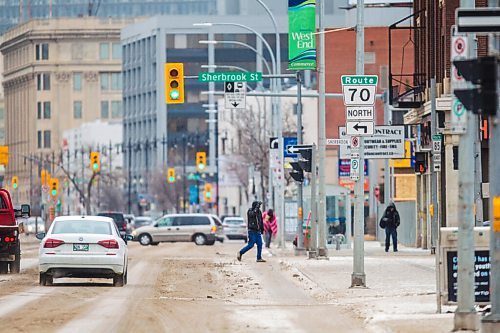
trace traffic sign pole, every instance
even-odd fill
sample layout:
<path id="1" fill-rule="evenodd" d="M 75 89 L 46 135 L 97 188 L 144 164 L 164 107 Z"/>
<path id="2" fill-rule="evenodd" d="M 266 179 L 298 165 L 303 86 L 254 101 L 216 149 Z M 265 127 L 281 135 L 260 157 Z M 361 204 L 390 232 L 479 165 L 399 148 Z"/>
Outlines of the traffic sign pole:
<path id="1" fill-rule="evenodd" d="M 303 228 L 303 184 L 301 181 L 298 185 L 298 189 L 297 198 L 298 202 L 297 223 L 297 245 L 295 249 L 295 253 L 299 254 L 304 252 L 304 235 L 302 230 Z M 297 91 L 297 144 L 300 145 L 303 143 L 302 118 L 302 102 L 301 98 L 302 88 L 302 84 L 301 71 L 296 71 Z"/>

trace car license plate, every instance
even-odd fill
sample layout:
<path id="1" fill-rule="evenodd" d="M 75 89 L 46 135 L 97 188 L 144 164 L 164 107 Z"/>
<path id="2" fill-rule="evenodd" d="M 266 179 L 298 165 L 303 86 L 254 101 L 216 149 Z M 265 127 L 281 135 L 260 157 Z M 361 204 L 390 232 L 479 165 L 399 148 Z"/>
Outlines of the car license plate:
<path id="1" fill-rule="evenodd" d="M 89 244 L 73 244 L 73 251 L 89 251 Z"/>

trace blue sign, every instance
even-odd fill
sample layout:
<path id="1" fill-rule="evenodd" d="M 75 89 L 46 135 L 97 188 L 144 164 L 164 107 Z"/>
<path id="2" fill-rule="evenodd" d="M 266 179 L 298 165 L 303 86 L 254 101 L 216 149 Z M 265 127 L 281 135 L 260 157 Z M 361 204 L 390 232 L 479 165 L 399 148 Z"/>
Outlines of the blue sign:
<path id="1" fill-rule="evenodd" d="M 198 204 L 199 204 L 199 191 L 198 186 L 194 185 L 190 185 L 189 188 L 189 202 L 191 205 Z"/>
<path id="2" fill-rule="evenodd" d="M 341 177 L 350 177 L 350 159 L 339 159 L 338 166 L 338 176 Z M 364 161 L 364 175 L 368 177 L 368 161 L 366 158 Z"/>
<path id="3" fill-rule="evenodd" d="M 295 137 L 283 137 L 284 145 L 283 144 L 283 149 L 284 157 L 297 158 L 299 154 L 295 153 L 288 153 L 287 149 L 291 146 L 297 145 L 297 138 Z"/>

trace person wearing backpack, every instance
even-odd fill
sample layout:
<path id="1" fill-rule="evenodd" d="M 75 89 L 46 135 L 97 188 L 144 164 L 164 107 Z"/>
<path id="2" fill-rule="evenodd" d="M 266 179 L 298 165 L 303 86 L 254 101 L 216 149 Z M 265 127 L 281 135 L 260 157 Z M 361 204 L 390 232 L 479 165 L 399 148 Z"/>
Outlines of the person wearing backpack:
<path id="1" fill-rule="evenodd" d="M 393 244 L 393 248 L 394 252 L 398 252 L 397 245 L 397 229 L 400 224 L 400 217 L 395 205 L 392 201 L 387 207 L 381 219 L 379 224 L 382 229 L 385 229 L 386 234 L 385 247 L 385 252 L 389 251 L 390 243 L 390 239 L 392 236 Z"/>
<path id="2" fill-rule="evenodd" d="M 260 209 L 262 202 L 258 201 L 254 201 L 251 208 L 247 212 L 248 238 L 248 244 L 237 253 L 237 260 L 241 262 L 242 255 L 254 247 L 255 244 L 257 244 L 257 262 L 267 262 L 262 257 L 262 235 L 264 228 L 262 217 L 262 213 Z"/>

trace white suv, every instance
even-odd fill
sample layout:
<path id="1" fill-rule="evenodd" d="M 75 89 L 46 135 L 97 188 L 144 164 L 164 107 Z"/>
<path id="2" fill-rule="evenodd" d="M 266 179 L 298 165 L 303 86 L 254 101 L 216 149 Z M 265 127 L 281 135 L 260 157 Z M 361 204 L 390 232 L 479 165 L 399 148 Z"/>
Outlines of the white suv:
<path id="1" fill-rule="evenodd" d="M 217 216 L 208 214 L 170 214 L 162 217 L 149 226 L 140 227 L 133 231 L 132 235 L 135 241 L 139 241 L 141 245 L 156 245 L 162 242 L 193 242 L 198 245 L 212 245 L 217 241 L 223 242 L 224 238 L 222 225 Z"/>

